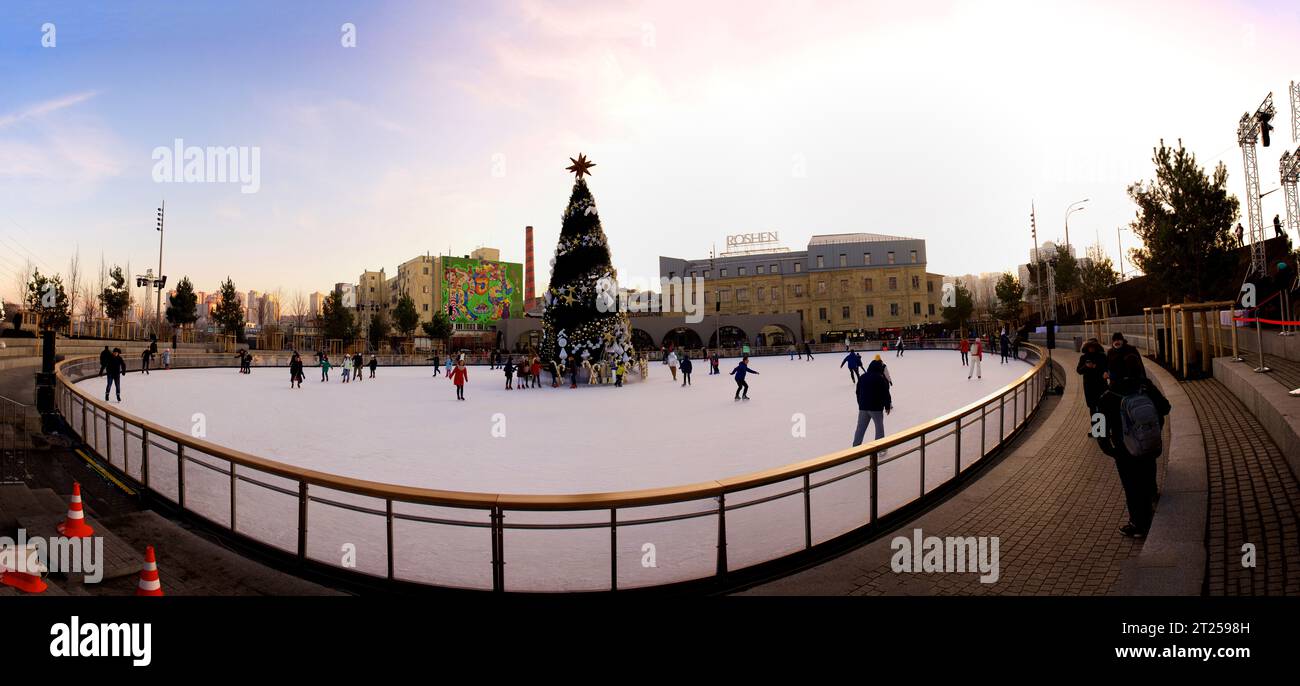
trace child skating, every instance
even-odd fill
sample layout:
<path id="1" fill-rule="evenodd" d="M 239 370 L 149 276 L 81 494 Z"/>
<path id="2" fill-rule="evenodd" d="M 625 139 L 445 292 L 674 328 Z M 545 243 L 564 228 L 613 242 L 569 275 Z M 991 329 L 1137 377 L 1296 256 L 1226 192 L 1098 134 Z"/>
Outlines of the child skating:
<path id="1" fill-rule="evenodd" d="M 748 356 L 744 356 L 741 361 L 737 366 L 730 374 L 734 376 L 737 384 L 737 390 L 735 396 L 735 400 L 748 400 L 747 392 L 749 387 L 746 381 L 746 375 L 750 373 L 759 374 L 757 371 L 753 370 L 748 367 Z"/>
<path id="2" fill-rule="evenodd" d="M 450 376 L 456 388 L 457 400 L 465 400 L 464 391 L 464 386 L 468 379 L 468 373 L 462 359 L 456 365 Z"/>

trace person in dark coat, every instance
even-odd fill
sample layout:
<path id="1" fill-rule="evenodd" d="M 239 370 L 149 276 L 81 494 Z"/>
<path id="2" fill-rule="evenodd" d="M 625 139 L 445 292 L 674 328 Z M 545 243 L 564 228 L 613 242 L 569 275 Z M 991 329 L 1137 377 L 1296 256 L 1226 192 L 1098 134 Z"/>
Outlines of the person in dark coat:
<path id="1" fill-rule="evenodd" d="M 1141 367 L 1141 356 L 1136 348 L 1128 344 L 1122 333 L 1116 331 L 1112 336 L 1111 348 L 1107 352 L 1107 377 L 1112 383 L 1115 378 L 1123 377 L 1125 374 L 1122 368 L 1125 359 L 1131 355 L 1137 358 L 1139 370 Z M 1145 377 L 1144 370 L 1141 375 Z"/>
<path id="2" fill-rule="evenodd" d="M 378 364 L 376 356 L 372 355 L 372 357 L 369 363 L 369 378 L 375 378 L 375 376 Z"/>
<path id="3" fill-rule="evenodd" d="M 693 365 L 688 354 L 684 352 L 680 361 L 680 368 L 683 378 L 682 386 L 684 387 L 690 385 L 690 377 L 693 367 Z"/>
<path id="4" fill-rule="evenodd" d="M 856 386 L 856 394 L 859 411 L 858 420 L 854 435 L 853 447 L 861 445 L 866 429 L 871 422 L 875 422 L 875 439 L 880 440 L 884 435 L 883 416 L 892 410 L 892 399 L 889 389 L 890 385 L 883 375 L 884 366 L 873 362 L 858 380 Z"/>
<path id="5" fill-rule="evenodd" d="M 1108 359 L 1100 343 L 1095 338 L 1089 340 L 1083 345 L 1077 366 L 1076 372 L 1082 376 L 1085 403 L 1091 413 L 1096 413 L 1099 399 L 1107 389 L 1106 373 L 1108 369 Z"/>
<path id="6" fill-rule="evenodd" d="M 739 364 L 734 368 L 730 374 L 734 376 L 737 384 L 737 390 L 735 396 L 735 400 L 748 400 L 748 384 L 745 379 L 747 374 L 751 373 L 756 374 L 760 374 L 756 371 L 748 368 L 748 356 L 744 356 Z"/>
<path id="7" fill-rule="evenodd" d="M 513 390 L 513 379 L 515 372 L 515 366 L 513 362 L 513 357 L 507 359 L 503 367 L 506 382 L 505 389 L 508 390 Z"/>
<path id="8" fill-rule="evenodd" d="M 849 349 L 848 353 L 841 364 L 841 368 L 847 365 L 851 375 L 852 382 L 856 384 L 861 373 L 862 367 L 862 357 L 852 349 Z"/>
<path id="9" fill-rule="evenodd" d="M 121 403 L 121 390 L 120 381 L 122 376 L 126 374 L 127 370 L 127 366 L 125 360 L 122 356 L 120 348 L 114 348 L 108 360 L 107 369 L 107 384 L 105 392 L 105 402 L 109 400 L 110 390 L 115 388 L 117 401 Z"/>
<path id="10" fill-rule="evenodd" d="M 1098 408 L 1105 417 L 1105 432 L 1097 440 L 1102 451 L 1113 458 L 1124 490 L 1130 521 L 1119 529 L 1122 534 L 1134 538 L 1143 538 L 1148 534 L 1153 517 L 1154 503 L 1158 496 L 1157 475 L 1157 455 L 1135 456 L 1129 453 L 1123 442 L 1122 404 L 1126 396 L 1141 393 L 1150 397 L 1161 418 L 1161 425 L 1170 411 L 1170 403 L 1145 376 L 1140 356 L 1134 353 L 1122 358 L 1111 375 L 1109 388 L 1098 399 Z"/>
<path id="11" fill-rule="evenodd" d="M 105 346 L 99 355 L 99 360 L 100 366 L 99 375 L 104 375 L 113 363 L 112 364 L 113 354 L 107 345 Z"/>
<path id="12" fill-rule="evenodd" d="M 298 353 L 294 352 L 289 366 L 291 378 L 291 388 L 301 388 L 301 384 L 304 376 L 303 362 Z"/>

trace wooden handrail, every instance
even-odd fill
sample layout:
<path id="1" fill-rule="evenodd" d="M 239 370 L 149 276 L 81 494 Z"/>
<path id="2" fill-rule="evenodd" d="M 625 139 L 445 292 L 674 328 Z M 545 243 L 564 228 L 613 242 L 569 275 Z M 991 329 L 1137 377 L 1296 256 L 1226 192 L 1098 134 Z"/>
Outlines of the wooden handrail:
<path id="1" fill-rule="evenodd" d="M 104 413 L 136 426 L 155 436 L 221 460 L 299 482 L 364 496 L 418 504 L 464 508 L 500 508 L 506 510 L 571 511 L 647 506 L 714 498 L 726 493 L 750 489 L 799 478 L 866 457 L 883 449 L 888 449 L 939 429 L 1005 397 L 1008 392 L 1016 392 L 1046 366 L 1046 357 L 1038 346 L 1024 342 L 1024 347 L 1039 355 L 1037 363 L 1012 383 L 981 399 L 893 436 L 784 466 L 729 478 L 686 485 L 603 493 L 567 494 L 502 494 L 454 491 L 400 485 L 341 476 L 296 466 L 254 455 L 194 437 L 116 409 L 78 387 L 78 382 L 93 375 L 73 379 L 66 373 L 69 366 L 86 362 L 93 368 L 99 361 L 91 356 L 68 359 L 56 365 L 55 373 L 58 384 Z"/>

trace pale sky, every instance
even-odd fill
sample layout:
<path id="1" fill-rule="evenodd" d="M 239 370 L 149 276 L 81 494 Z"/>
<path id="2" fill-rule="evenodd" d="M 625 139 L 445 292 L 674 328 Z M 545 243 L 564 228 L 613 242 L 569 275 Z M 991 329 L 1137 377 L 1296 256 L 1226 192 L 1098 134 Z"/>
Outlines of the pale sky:
<path id="1" fill-rule="evenodd" d="M 153 208 L 165 197 L 169 209 L 163 272 L 211 291 L 228 274 L 241 290 L 319 290 L 427 252 L 463 254 L 480 245 L 500 247 L 503 259 L 523 262 L 523 226 L 537 227 L 538 289 L 543 288 L 572 178 L 563 168 L 581 151 L 597 162 L 590 180 L 617 267 L 624 278 L 657 278 L 657 256 L 703 257 L 728 234 L 775 230 L 795 250 L 816 233 L 873 232 L 926 238 L 930 271 L 947 274 L 1010 270 L 1028 257 L 1030 201 L 1039 209 L 1040 240 L 1060 240 L 1068 204 L 1089 197 L 1088 209 L 1071 217 L 1071 239 L 1080 252 L 1098 238 L 1113 258 L 1118 228 L 1134 216 L 1125 186 L 1151 175 L 1149 157 L 1160 139 L 1183 139 L 1207 167 L 1226 161 L 1234 194 L 1244 195 L 1236 121 L 1273 90 L 1279 113 L 1272 147 L 1259 149 L 1263 192 L 1278 187 L 1277 156 L 1292 147 L 1287 84 L 1300 76 L 1300 3 L 1108 2 L 520 2 L 224 2 L 6 3 L 0 7 L 0 295 L 15 296 L 13 272 L 30 256 L 43 271 L 63 272 L 74 248 L 96 270 L 100 256 L 140 272 L 158 260 Z M 181 138 L 186 145 L 258 148 L 261 186 L 249 195 L 230 183 L 156 183 L 152 152 Z M 1280 192 L 1263 198 L 1265 217 L 1284 211 Z M 344 23 L 356 26 L 356 48 L 340 45 Z M 42 47 L 46 23 L 54 24 L 55 47 Z"/>

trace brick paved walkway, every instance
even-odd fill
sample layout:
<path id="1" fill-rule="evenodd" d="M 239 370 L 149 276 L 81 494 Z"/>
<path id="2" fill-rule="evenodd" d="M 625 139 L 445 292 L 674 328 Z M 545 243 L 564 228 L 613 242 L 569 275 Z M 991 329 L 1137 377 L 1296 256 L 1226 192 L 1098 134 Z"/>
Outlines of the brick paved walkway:
<path id="1" fill-rule="evenodd" d="M 1047 440 L 1027 442 L 968 487 L 967 491 L 989 490 L 963 502 L 950 501 L 886 537 L 883 547 L 879 541 L 807 572 L 803 582 L 796 575 L 750 591 L 756 594 L 813 592 L 858 595 L 1105 595 L 1115 590 L 1125 563 L 1141 551 L 1142 542 L 1122 536 L 1117 529 L 1127 521 L 1123 491 L 1112 459 L 1103 454 L 1088 434 L 1089 414 L 1083 403 L 1081 385 L 1073 371 L 1078 356 L 1058 350 L 1058 361 L 1069 371 L 1065 393 L 1053 409 L 1046 408 L 1051 418 L 1030 431 L 1048 431 Z M 895 535 L 909 535 L 914 527 L 922 528 L 926 536 L 998 536 L 1001 576 L 995 584 L 980 583 L 978 573 L 893 573 L 888 562 L 887 541 Z M 1159 476 L 1163 484 L 1165 459 L 1161 457 Z"/>
<path id="2" fill-rule="evenodd" d="M 1300 595 L 1300 541 L 1296 538 L 1300 516 L 1300 487 L 1281 453 L 1260 424 L 1226 387 L 1214 379 L 1183 383 L 1201 422 L 1207 454 L 1209 493 L 1209 516 L 1207 536 L 1207 591 L 1209 595 Z M 1257 567 L 1252 569 L 1241 566 L 1243 543 L 1255 544 Z"/>

